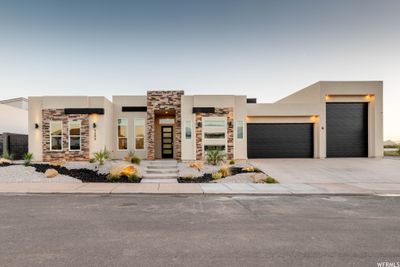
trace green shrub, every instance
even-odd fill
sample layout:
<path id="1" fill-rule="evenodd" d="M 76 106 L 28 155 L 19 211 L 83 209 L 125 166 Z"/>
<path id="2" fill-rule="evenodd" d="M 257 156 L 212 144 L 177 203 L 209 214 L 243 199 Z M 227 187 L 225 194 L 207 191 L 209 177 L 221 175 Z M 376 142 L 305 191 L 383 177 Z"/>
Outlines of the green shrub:
<path id="1" fill-rule="evenodd" d="M 111 182 L 115 182 L 120 180 L 121 178 L 121 176 L 114 175 L 110 175 L 110 173 L 107 177 L 107 180 Z"/>
<path id="2" fill-rule="evenodd" d="M 25 166 L 29 166 L 33 158 L 33 153 L 28 152 L 23 155 L 24 164 Z"/>
<path id="3" fill-rule="evenodd" d="M 133 164 L 135 164 L 140 165 L 141 159 L 136 155 L 134 151 L 129 151 L 128 155 L 125 158 L 125 160 Z"/>
<path id="4" fill-rule="evenodd" d="M 226 156 L 226 155 L 223 151 L 219 150 L 209 150 L 208 152 L 207 150 L 206 157 L 207 163 L 214 165 L 218 165 L 219 163 L 223 162 Z"/>
<path id="5" fill-rule="evenodd" d="M 96 159 L 94 158 L 90 158 L 89 161 L 89 163 L 95 163 L 96 161 Z"/>
<path id="6" fill-rule="evenodd" d="M 1 157 L 8 160 L 12 160 L 13 159 L 13 155 L 11 154 L 9 154 L 8 150 L 5 150 L 2 155 Z"/>
<path id="7" fill-rule="evenodd" d="M 215 172 L 213 173 L 212 174 L 212 180 L 217 180 L 222 178 L 222 173 L 220 172 Z"/>
<path id="8" fill-rule="evenodd" d="M 279 183 L 276 179 L 270 176 L 269 176 L 265 179 L 265 183 L 274 184 L 275 183 Z"/>
<path id="9" fill-rule="evenodd" d="M 101 150 L 95 153 L 94 155 L 95 161 L 99 163 L 99 165 L 103 165 L 105 160 L 111 159 L 110 158 L 110 153 L 105 147 L 104 150 Z"/>
<path id="10" fill-rule="evenodd" d="M 232 165 L 236 164 L 235 163 L 235 160 L 230 160 L 229 164 Z"/>
<path id="11" fill-rule="evenodd" d="M 136 174 L 131 174 L 133 175 L 130 175 L 127 177 L 129 181 L 133 182 L 137 182 L 142 178 Z"/>
<path id="12" fill-rule="evenodd" d="M 231 175 L 231 171 L 229 167 L 227 166 L 222 166 L 218 172 L 221 173 L 222 177 L 226 177 Z"/>

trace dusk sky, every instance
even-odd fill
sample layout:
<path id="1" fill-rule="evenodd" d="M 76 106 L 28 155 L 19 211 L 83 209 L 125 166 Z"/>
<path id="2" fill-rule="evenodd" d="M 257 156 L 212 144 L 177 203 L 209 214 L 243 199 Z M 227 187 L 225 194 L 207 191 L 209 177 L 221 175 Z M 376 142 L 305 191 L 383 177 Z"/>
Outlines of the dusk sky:
<path id="1" fill-rule="evenodd" d="M 272 102 L 320 80 L 384 80 L 384 99 L 385 139 L 400 140 L 400 0 L 313 0 L 237 1 L 233 0 L 165 1 L 82 1 L 0 0 L 0 99 L 41 95 L 102 95 L 106 96 L 143 94 L 152 89 L 184 89 L 186 94 L 245 94 L 249 97 L 257 97 L 259 102 Z"/>

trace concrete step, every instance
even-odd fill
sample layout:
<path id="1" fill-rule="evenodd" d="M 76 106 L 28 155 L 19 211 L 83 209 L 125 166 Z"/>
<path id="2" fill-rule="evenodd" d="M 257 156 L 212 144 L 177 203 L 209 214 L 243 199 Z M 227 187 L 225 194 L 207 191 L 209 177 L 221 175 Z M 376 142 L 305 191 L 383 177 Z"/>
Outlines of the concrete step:
<path id="1" fill-rule="evenodd" d="M 177 161 L 175 160 L 153 160 L 155 161 L 151 161 L 150 160 L 149 165 L 176 165 L 177 163 Z"/>
<path id="2" fill-rule="evenodd" d="M 143 179 L 142 178 L 141 183 L 174 183 L 174 184 L 178 183 L 177 179 Z"/>
<path id="3" fill-rule="evenodd" d="M 168 173 L 158 174 L 160 173 L 153 174 L 145 173 L 141 176 L 145 179 L 174 179 L 178 178 L 178 174 L 176 173 Z"/>
<path id="4" fill-rule="evenodd" d="M 146 166 L 147 168 L 148 169 L 177 169 L 177 165 L 150 165 Z"/>
<path id="5" fill-rule="evenodd" d="M 166 169 L 148 169 L 147 168 L 146 173 L 150 174 L 154 174 L 159 173 L 157 174 L 173 173 L 178 173 L 178 169 L 176 168 L 172 169 L 168 169 L 164 168 Z"/>

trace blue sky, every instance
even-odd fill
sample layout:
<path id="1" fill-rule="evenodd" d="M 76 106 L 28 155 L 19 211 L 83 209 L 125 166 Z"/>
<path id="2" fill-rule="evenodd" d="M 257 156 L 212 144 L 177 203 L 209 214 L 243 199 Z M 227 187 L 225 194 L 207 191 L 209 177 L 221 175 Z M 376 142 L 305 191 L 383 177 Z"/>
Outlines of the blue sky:
<path id="1" fill-rule="evenodd" d="M 383 80 L 385 88 L 385 138 L 400 140 L 399 106 L 400 88 L 400 0 L 313 0 L 239 1 L 231 0 L 173 1 L 86 1 L 0 0 L 0 99 L 34 95 L 95 95 L 142 94 L 151 89 L 184 89 L 187 94 L 245 94 L 265 102 L 272 102 L 319 80 Z"/>

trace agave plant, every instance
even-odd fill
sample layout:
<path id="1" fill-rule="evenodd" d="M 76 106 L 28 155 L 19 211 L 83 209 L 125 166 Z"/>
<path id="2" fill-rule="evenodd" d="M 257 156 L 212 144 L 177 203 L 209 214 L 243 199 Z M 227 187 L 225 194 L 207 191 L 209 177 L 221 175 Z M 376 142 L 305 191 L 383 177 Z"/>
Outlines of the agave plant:
<path id="1" fill-rule="evenodd" d="M 23 156 L 24 164 L 25 166 L 29 166 L 33 158 L 33 153 L 29 152 L 25 153 Z"/>
<path id="2" fill-rule="evenodd" d="M 226 156 L 224 152 L 220 150 L 209 150 L 206 155 L 206 159 L 208 163 L 213 165 L 217 165 L 222 162 L 223 162 Z"/>

